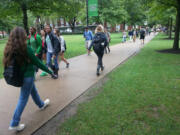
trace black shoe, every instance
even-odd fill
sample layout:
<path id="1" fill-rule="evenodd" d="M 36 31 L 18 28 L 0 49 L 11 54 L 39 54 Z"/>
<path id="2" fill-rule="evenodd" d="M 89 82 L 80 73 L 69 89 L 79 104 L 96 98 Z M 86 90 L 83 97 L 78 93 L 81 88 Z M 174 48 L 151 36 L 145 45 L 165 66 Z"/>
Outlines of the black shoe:
<path id="1" fill-rule="evenodd" d="M 104 70 L 104 66 L 102 66 L 101 69 L 102 72 Z"/>
<path id="2" fill-rule="evenodd" d="M 69 63 L 67 63 L 66 66 L 66 68 L 69 68 Z"/>
<path id="3" fill-rule="evenodd" d="M 98 76 L 101 74 L 98 72 L 95 74 Z"/>

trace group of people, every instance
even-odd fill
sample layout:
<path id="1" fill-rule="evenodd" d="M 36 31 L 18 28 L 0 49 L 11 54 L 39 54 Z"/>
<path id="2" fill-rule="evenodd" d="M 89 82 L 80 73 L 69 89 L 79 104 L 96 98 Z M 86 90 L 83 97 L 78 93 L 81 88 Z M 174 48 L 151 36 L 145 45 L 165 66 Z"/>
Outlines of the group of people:
<path id="1" fill-rule="evenodd" d="M 144 40 L 147 33 L 147 30 L 143 28 L 139 29 L 141 30 L 133 29 L 128 31 L 128 34 L 130 41 L 136 42 L 136 40 L 139 36 L 140 34 L 140 39 L 142 44 L 144 44 Z M 127 39 L 127 34 L 125 30 L 123 31 L 122 42 L 125 43 Z M 150 34 L 149 30 L 148 33 L 149 34 Z"/>
<path id="2" fill-rule="evenodd" d="M 66 44 L 64 38 L 60 34 L 58 28 L 53 31 L 50 25 L 46 25 L 45 30 L 41 30 L 41 34 L 37 34 L 35 27 L 30 27 L 30 35 L 28 36 L 23 28 L 19 27 L 14 28 L 11 32 L 7 43 L 5 48 L 4 53 L 3 61 L 4 69 L 11 67 L 12 69 L 12 61 L 19 65 L 20 70 L 23 74 L 23 78 L 19 99 L 12 119 L 8 130 L 21 131 L 25 128 L 25 124 L 20 124 L 21 116 L 30 96 L 31 95 L 34 102 L 39 108 L 41 110 L 45 109 L 50 103 L 49 99 L 42 100 L 39 95 L 34 82 L 36 73 L 39 68 L 44 71 L 44 74 L 50 74 L 53 79 L 58 79 L 59 61 L 59 55 L 66 64 L 67 69 L 70 65 L 64 57 L 64 53 L 66 49 Z M 100 70 L 104 71 L 103 58 L 104 53 L 107 46 L 110 53 L 109 44 L 110 40 L 110 36 L 104 29 L 103 25 L 97 25 L 94 37 L 92 33 L 87 27 L 84 36 L 86 39 L 86 48 L 89 56 L 93 46 L 93 49 L 98 58 L 97 67 L 97 71 L 96 73 L 98 77 L 100 74 Z M 43 60 L 47 61 L 45 66 Z"/>

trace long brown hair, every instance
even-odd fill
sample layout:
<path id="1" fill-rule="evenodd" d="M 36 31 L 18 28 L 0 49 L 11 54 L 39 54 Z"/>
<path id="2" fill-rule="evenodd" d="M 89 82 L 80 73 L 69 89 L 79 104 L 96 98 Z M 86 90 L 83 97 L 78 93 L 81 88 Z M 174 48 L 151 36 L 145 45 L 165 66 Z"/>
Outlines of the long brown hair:
<path id="1" fill-rule="evenodd" d="M 57 29 L 55 29 L 57 37 L 58 36 L 59 38 L 60 34 L 60 31 Z"/>
<path id="2" fill-rule="evenodd" d="M 4 67 L 6 67 L 10 65 L 11 63 L 12 58 L 15 57 L 16 60 L 19 65 L 23 65 L 28 59 L 27 54 L 27 40 L 26 42 L 27 37 L 26 33 L 24 29 L 20 27 L 17 27 L 13 29 L 10 34 L 8 41 L 4 50 L 4 54 L 3 61 Z"/>

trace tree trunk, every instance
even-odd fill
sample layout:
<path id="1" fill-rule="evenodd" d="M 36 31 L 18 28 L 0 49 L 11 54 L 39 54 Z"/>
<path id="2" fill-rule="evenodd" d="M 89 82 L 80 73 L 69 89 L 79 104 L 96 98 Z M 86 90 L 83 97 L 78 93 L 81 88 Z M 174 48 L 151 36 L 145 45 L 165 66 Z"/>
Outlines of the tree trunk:
<path id="1" fill-rule="evenodd" d="M 173 47 L 174 50 L 178 50 L 179 48 L 179 40 L 180 26 L 180 2 L 178 3 L 179 5 L 177 9 L 176 23 L 175 35 Z"/>
<path id="2" fill-rule="evenodd" d="M 169 39 L 172 39 L 172 26 L 173 20 L 171 16 L 170 21 L 170 30 L 169 35 Z"/>
<path id="3" fill-rule="evenodd" d="M 168 19 L 167 30 L 167 35 L 169 35 L 169 31 L 170 23 L 170 19 Z"/>
<path id="4" fill-rule="evenodd" d="M 37 16 L 36 19 L 36 25 L 37 33 L 39 33 L 40 35 L 41 27 L 40 20 L 40 16 Z"/>
<path id="5" fill-rule="evenodd" d="M 2 28 L 2 34 L 3 38 L 5 38 L 4 34 L 4 30 Z"/>
<path id="6" fill-rule="evenodd" d="M 24 29 L 26 30 L 27 34 L 29 34 L 28 23 L 27 9 L 27 7 L 25 3 L 24 2 L 21 6 L 23 13 L 23 21 Z"/>

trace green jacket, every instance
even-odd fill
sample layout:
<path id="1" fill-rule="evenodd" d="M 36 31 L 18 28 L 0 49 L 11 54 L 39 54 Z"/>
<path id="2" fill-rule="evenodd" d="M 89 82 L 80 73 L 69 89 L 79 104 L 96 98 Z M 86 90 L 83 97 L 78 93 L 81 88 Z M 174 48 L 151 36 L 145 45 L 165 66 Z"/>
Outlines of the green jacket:
<path id="1" fill-rule="evenodd" d="M 50 74 L 52 74 L 52 70 L 51 72 L 39 59 L 35 56 L 33 51 L 31 47 L 27 46 L 27 51 L 28 57 L 30 60 L 30 62 L 25 64 L 25 65 L 21 67 L 21 70 L 24 71 L 24 77 L 34 77 L 35 73 L 35 68 L 36 66 L 46 72 Z"/>
<path id="2" fill-rule="evenodd" d="M 38 33 L 36 36 L 36 40 L 34 36 L 35 34 L 35 33 L 31 35 L 31 38 L 27 41 L 28 47 L 29 45 L 32 49 L 35 55 L 36 54 L 40 54 L 42 49 L 42 42 L 41 37 Z"/>

